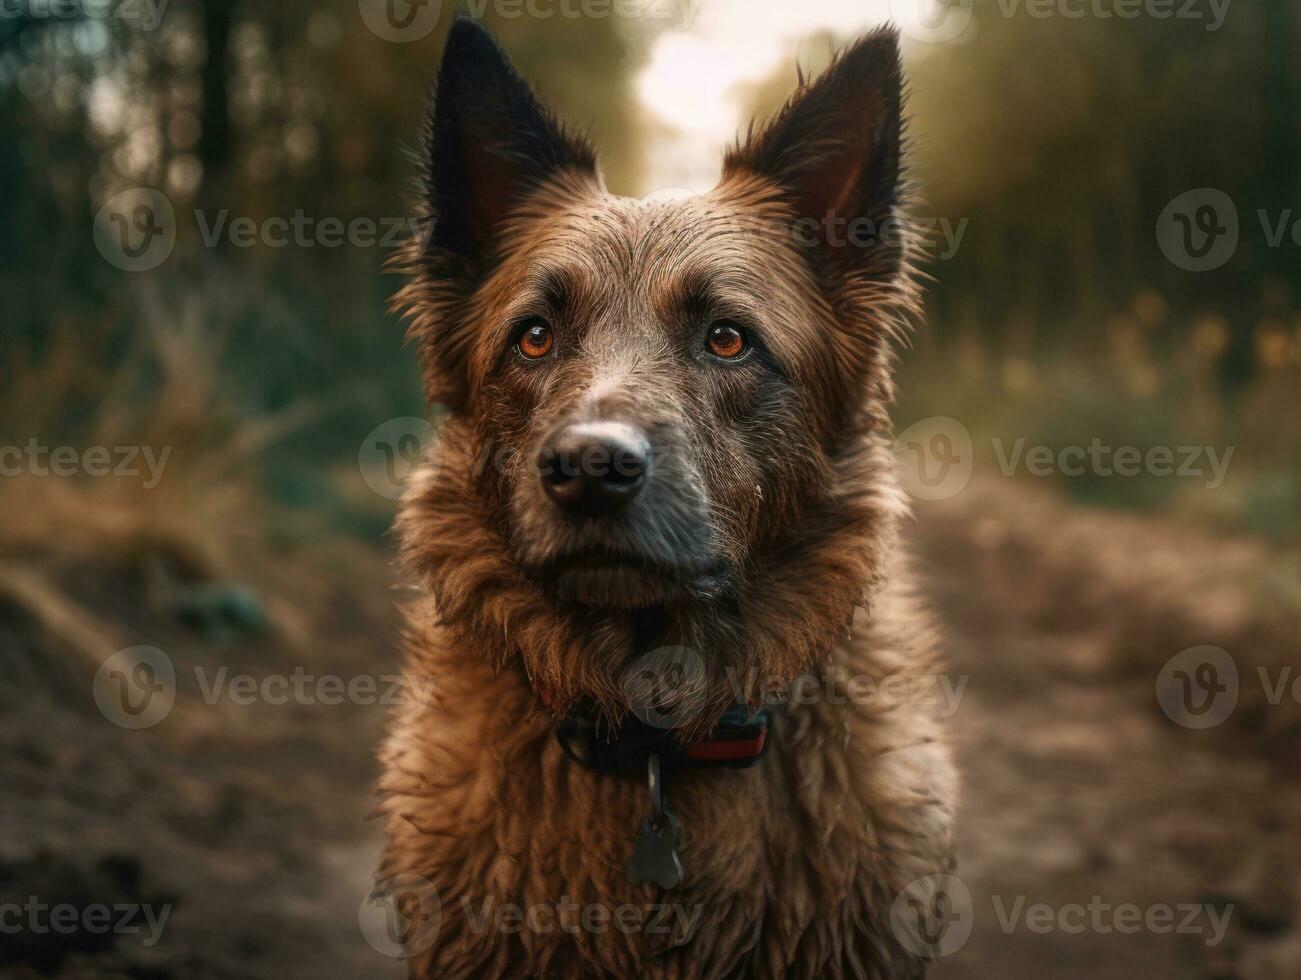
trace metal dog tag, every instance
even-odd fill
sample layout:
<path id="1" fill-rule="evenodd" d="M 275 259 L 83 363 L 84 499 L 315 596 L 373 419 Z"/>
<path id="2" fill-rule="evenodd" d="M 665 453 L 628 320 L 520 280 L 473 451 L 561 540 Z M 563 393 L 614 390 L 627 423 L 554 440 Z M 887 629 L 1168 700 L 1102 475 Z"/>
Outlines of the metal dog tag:
<path id="1" fill-rule="evenodd" d="M 658 753 L 651 753 L 647 760 L 647 783 L 651 801 L 651 814 L 642 821 L 633 854 L 626 866 L 627 877 L 634 884 L 654 883 L 665 889 L 675 888 L 682 882 L 684 871 L 677 849 L 681 836 L 681 823 L 667 809 Z"/>
<path id="2" fill-rule="evenodd" d="M 684 871 L 677 849 L 681 835 L 681 824 L 671 813 L 666 810 L 659 814 L 647 817 L 642 822 L 633 854 L 626 866 L 626 874 L 633 884 L 654 883 L 665 889 L 675 888 L 681 883 Z"/>

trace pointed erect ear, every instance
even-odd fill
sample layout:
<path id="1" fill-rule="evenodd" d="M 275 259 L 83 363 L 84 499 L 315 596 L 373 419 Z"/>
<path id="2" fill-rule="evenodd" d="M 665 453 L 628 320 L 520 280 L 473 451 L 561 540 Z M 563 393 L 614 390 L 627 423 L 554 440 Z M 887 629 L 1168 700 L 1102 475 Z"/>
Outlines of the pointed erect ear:
<path id="1" fill-rule="evenodd" d="M 901 140 L 902 72 L 897 31 L 883 27 L 865 36 L 839 55 L 832 65 L 815 81 L 803 85 L 761 132 L 751 131 L 745 142 L 727 155 L 724 171 L 728 178 L 750 172 L 767 178 L 782 188 L 796 222 L 796 241 L 815 248 L 822 258 L 870 268 L 863 270 L 888 275 L 896 271 L 903 252 L 900 229 L 892 225 L 901 190 Z"/>
<path id="2" fill-rule="evenodd" d="M 563 169 L 572 168 L 597 176 L 595 156 L 588 144 L 569 135 L 543 107 L 484 28 L 474 20 L 462 17 L 454 23 L 445 46 L 428 134 L 428 197 L 434 223 L 430 244 L 476 262 L 490 254 L 496 230 L 511 211 L 531 190 Z"/>

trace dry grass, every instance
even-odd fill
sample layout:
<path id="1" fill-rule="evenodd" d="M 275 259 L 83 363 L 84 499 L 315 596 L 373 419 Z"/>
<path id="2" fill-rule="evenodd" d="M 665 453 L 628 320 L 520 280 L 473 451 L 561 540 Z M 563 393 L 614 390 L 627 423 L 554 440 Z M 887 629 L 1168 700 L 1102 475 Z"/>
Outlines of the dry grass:
<path id="1" fill-rule="evenodd" d="M 10 435 L 4 442 L 22 448 L 32 439 L 47 447 L 149 447 L 159 462 L 167 452 L 160 481 L 150 487 L 146 464 L 136 459 L 141 475 L 39 475 L 30 471 L 0 478 L 0 599 L 34 621 L 53 644 L 90 669 L 126 642 L 120 627 L 62 584 L 69 569 L 91 566 L 110 576 L 129 570 L 145 578 L 152 612 L 165 611 L 183 586 L 208 582 L 239 582 L 263 597 L 272 630 L 290 649 L 307 647 L 330 602 L 329 584 L 301 557 L 268 554 L 269 532 L 286 528 L 286 514 L 270 513 L 259 484 L 260 461 L 282 440 L 321 415 L 323 404 L 301 403 L 273 416 L 244 420 L 228 398 L 221 373 L 222 335 L 207 324 L 197 297 L 172 317 L 159 294 L 142 290 L 136 344 L 110 373 L 98 368 L 104 353 L 65 327 L 55 326 L 47 349 L 38 357 L 15 354 L 0 385 L 0 414 Z M 338 561 L 361 560 L 356 548 Z"/>

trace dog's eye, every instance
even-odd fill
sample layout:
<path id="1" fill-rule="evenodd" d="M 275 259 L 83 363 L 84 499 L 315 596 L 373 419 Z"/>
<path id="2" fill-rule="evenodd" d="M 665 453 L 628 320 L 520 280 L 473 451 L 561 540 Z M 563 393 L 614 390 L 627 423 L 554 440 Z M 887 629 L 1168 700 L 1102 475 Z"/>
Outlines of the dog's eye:
<path id="1" fill-rule="evenodd" d="M 546 356 L 552 349 L 554 342 L 554 335 L 549 325 L 540 319 L 530 320 L 524 327 L 517 343 L 517 348 L 522 355 L 529 359 L 538 359 Z"/>
<path id="2" fill-rule="evenodd" d="M 721 359 L 736 359 L 745 353 L 749 348 L 743 331 L 735 324 L 724 321 L 720 321 L 712 326 L 709 332 L 707 341 L 710 352 Z"/>

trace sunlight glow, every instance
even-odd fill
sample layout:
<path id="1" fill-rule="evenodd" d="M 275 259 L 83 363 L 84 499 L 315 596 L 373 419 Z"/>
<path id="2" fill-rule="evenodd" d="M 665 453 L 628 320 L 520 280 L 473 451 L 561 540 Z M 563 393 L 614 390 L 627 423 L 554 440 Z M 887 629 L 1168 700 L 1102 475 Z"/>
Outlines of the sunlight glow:
<path id="1" fill-rule="evenodd" d="M 637 98 L 653 120 L 656 136 L 649 148 L 643 193 L 673 186 L 705 191 L 717 181 L 720 154 L 744 123 L 742 99 L 746 85 L 762 81 L 787 63 L 792 79 L 801 39 L 823 30 L 849 36 L 890 20 L 891 0 L 802 0 L 798 2 L 755 2 L 751 0 L 709 0 L 699 5 L 697 15 L 685 31 L 666 31 L 653 40 L 649 62 L 636 81 Z"/>

